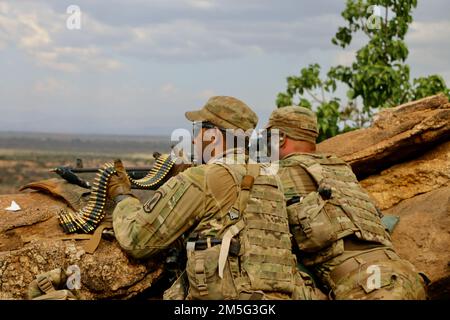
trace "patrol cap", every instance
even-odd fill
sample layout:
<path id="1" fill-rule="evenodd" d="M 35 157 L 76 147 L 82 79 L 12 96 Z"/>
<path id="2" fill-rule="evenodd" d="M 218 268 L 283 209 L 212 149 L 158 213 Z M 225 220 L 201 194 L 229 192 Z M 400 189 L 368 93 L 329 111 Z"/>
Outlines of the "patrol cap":
<path id="1" fill-rule="evenodd" d="M 267 129 L 271 128 L 278 129 L 289 137 L 296 140 L 303 140 L 315 143 L 318 136 L 317 118 L 314 112 L 306 108 L 297 106 L 288 106 L 279 108 L 273 111 L 265 128 Z"/>
<path id="2" fill-rule="evenodd" d="M 223 129 L 242 129 L 245 131 L 256 127 L 258 120 L 257 116 L 245 103 L 233 97 L 223 96 L 214 96 L 209 99 L 202 109 L 195 111 L 189 111 L 185 113 L 186 118 L 191 121 L 207 121 Z"/>

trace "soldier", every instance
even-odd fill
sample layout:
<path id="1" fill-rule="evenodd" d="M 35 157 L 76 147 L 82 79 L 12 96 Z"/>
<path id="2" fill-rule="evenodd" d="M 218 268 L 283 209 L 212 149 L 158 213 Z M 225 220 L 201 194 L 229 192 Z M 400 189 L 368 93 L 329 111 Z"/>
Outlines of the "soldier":
<path id="1" fill-rule="evenodd" d="M 359 184 L 350 166 L 336 156 L 315 153 L 318 133 L 316 115 L 311 111 L 303 107 L 291 106 L 275 110 L 270 117 L 267 129 L 279 129 L 280 139 L 280 167 L 279 174 L 284 188 L 291 231 L 298 246 L 300 259 L 321 281 L 331 298 L 338 299 L 426 299 L 423 277 L 416 272 L 414 266 L 397 255 L 392 245 L 390 237 L 382 223 L 381 215 L 367 193 Z"/>
<path id="2" fill-rule="evenodd" d="M 279 179 L 276 175 L 265 175 L 263 165 L 245 163 L 247 158 L 244 148 L 229 148 L 226 140 L 238 138 L 238 132 L 254 129 L 257 123 L 257 115 L 245 104 L 236 98 L 219 96 L 211 98 L 201 110 L 185 113 L 188 120 L 201 122 L 202 126 L 193 143 L 203 152 L 211 149 L 213 158 L 204 160 L 205 164 L 190 168 L 170 179 L 156 191 L 153 197 L 143 205 L 131 195 L 129 182 L 120 161 L 116 162 L 117 176 L 113 176 L 109 183 L 107 193 L 117 204 L 113 214 L 113 225 L 116 237 L 123 249 L 135 258 L 148 258 L 167 248 L 180 238 L 186 239 L 187 260 L 186 271 L 189 289 L 186 299 L 310 299 L 322 296 L 310 285 L 310 279 L 296 271 L 296 258 L 292 253 L 289 228 L 284 198 Z M 213 137 L 210 142 L 203 138 L 213 132 Z M 173 285 L 178 288 L 184 286 L 181 280 Z M 240 160 L 235 164 L 229 164 L 229 159 Z M 232 130 L 232 134 L 225 135 L 225 130 Z M 176 298 L 184 298 L 182 293 Z"/>

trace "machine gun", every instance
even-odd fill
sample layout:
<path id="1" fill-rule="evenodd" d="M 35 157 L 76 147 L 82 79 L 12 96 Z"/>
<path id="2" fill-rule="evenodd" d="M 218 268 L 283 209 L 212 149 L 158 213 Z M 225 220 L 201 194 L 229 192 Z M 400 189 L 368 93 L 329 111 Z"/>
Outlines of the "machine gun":
<path id="1" fill-rule="evenodd" d="M 60 223 L 66 233 L 82 232 L 87 233 L 93 232 L 97 227 L 105 215 L 105 206 L 107 198 L 106 193 L 108 184 L 111 176 L 117 172 L 113 163 L 106 163 L 100 168 L 83 168 L 81 161 L 79 160 L 76 168 L 68 167 L 59 167 L 51 170 L 69 182 L 91 190 L 90 198 L 87 205 L 76 212 L 72 212 L 64 211 L 59 214 Z M 176 165 L 177 158 L 169 154 L 164 154 L 154 153 L 155 163 L 151 168 L 130 168 L 126 169 L 128 177 L 134 189 L 156 190 L 159 187 L 172 176 L 177 174 L 178 171 L 188 167 L 191 164 L 183 165 Z M 96 172 L 97 176 L 92 186 L 86 181 L 78 177 L 75 173 L 92 173 Z M 136 179 L 130 175 L 136 176 L 138 174 L 144 177 Z"/>
<path id="2" fill-rule="evenodd" d="M 74 184 L 87 189 L 91 189 L 92 188 L 91 184 L 87 181 L 80 178 L 77 174 L 94 173 L 98 173 L 101 168 L 94 168 L 96 167 L 88 168 L 84 168 L 83 163 L 81 159 L 77 159 L 77 163 L 76 167 L 66 166 L 61 166 L 54 168 L 48 171 L 58 174 L 62 178 L 72 184 Z M 129 167 L 131 168 L 126 168 L 127 174 L 131 180 L 136 180 L 143 179 L 155 167 Z M 132 184 L 132 189 L 146 189 L 146 188 L 136 184 Z M 162 155 L 156 151 L 153 155 L 154 158 L 157 159 Z"/>

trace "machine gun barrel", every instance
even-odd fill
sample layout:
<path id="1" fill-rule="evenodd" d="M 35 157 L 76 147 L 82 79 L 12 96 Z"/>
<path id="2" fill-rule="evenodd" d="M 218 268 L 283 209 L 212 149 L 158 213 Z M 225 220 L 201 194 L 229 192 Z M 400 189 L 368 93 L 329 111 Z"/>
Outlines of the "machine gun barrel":
<path id="1" fill-rule="evenodd" d="M 65 167 L 61 167 L 67 169 L 74 173 L 95 173 L 101 168 L 94 168 L 96 167 L 88 168 L 83 168 Z M 129 175 L 130 172 L 144 172 L 146 173 L 152 169 L 152 167 L 129 167 L 125 169 Z"/>
<path id="2" fill-rule="evenodd" d="M 61 166 L 50 170 L 50 172 L 53 172 L 59 175 L 60 177 L 73 184 L 75 184 L 84 188 L 91 188 L 91 185 L 86 181 L 79 178 L 76 174 L 89 173 L 94 173 L 98 172 L 100 168 L 77 168 Z M 143 179 L 152 168 L 153 167 L 130 167 L 126 168 L 127 174 L 133 179 Z M 133 189 L 137 188 L 136 186 L 132 186 Z"/>

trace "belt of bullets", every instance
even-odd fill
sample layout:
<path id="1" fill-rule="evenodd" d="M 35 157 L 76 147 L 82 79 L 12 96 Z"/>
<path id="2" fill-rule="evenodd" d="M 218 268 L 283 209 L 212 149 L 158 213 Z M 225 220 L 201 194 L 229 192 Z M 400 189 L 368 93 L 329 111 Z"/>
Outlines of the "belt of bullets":
<path id="1" fill-rule="evenodd" d="M 117 172 L 113 163 L 106 163 L 98 172 L 92 187 L 92 191 L 87 205 L 78 211 L 74 212 L 63 211 L 59 213 L 59 221 L 65 233 L 72 233 L 79 232 L 90 233 L 95 230 L 105 216 L 106 194 L 107 187 L 111 176 Z M 128 176 L 131 183 L 143 189 L 152 190 L 158 188 L 175 163 L 175 160 L 168 155 L 161 155 L 156 161 L 153 167 L 143 179 L 133 179 Z"/>

